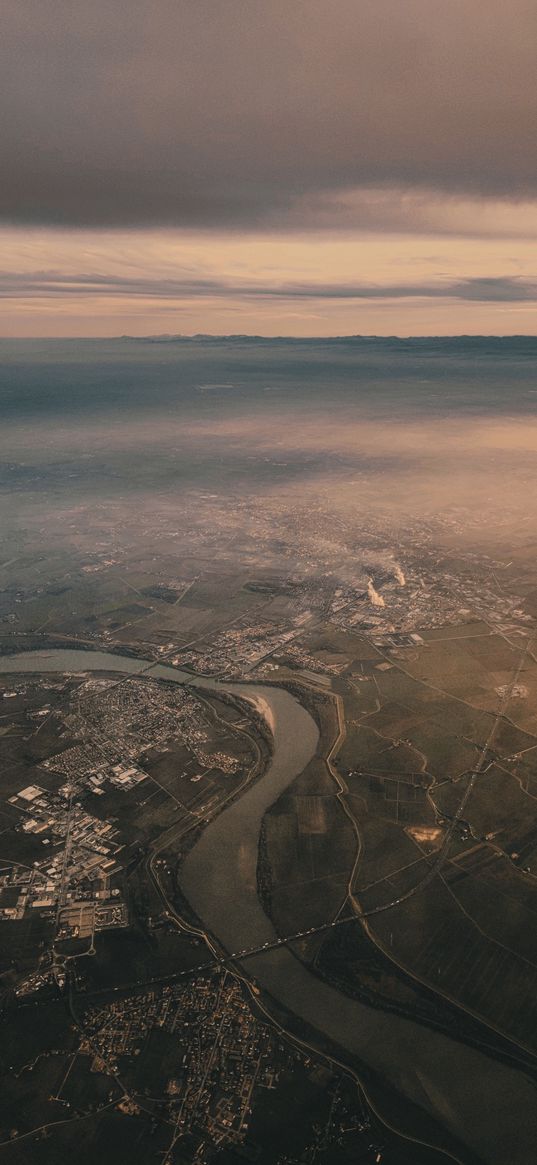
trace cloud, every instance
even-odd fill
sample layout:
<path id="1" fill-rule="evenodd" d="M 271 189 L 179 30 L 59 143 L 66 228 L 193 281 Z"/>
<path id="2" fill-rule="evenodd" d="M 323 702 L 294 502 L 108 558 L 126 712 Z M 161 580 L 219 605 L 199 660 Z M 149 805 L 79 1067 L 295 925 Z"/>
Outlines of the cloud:
<path id="1" fill-rule="evenodd" d="M 91 0 L 25 0 L 4 0 L 0 57 L 2 94 L 0 214 L 6 221 L 70 226 L 163 225 L 239 228 L 284 226 L 297 221 L 334 226 L 375 222 L 371 190 L 471 196 L 531 201 L 537 194 L 537 155 L 534 147 L 537 101 L 534 79 L 537 9 L 533 0 L 450 0 L 308 0 L 217 0 Z M 381 216 L 389 227 L 391 209 L 385 205 Z M 402 209 L 393 207 L 396 222 Z"/>
<path id="2" fill-rule="evenodd" d="M 124 297 L 176 301 L 221 298 L 228 300 L 284 300 L 288 301 L 343 300 L 445 299 L 486 303 L 537 302 L 537 281 L 513 277 L 480 277 L 440 281 L 377 285 L 373 284 L 284 282 L 272 286 L 268 283 L 258 283 L 235 279 L 198 278 L 188 275 L 182 278 L 153 278 L 137 275 L 132 277 L 108 274 L 66 274 L 58 272 L 13 273 L 3 272 L 0 276 L 0 298 L 11 299 L 91 297 Z"/>

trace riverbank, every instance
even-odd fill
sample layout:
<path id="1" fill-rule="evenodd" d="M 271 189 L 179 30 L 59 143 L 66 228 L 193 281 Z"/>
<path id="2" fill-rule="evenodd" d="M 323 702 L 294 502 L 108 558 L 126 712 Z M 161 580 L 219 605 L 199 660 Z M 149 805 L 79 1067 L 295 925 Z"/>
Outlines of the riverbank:
<path id="1" fill-rule="evenodd" d="M 314 976 L 284 946 L 250 957 L 243 971 L 286 1014 L 315 1033 L 317 1045 L 325 1040 L 339 1049 L 341 1064 L 360 1063 L 381 1082 L 387 1096 L 395 1093 L 406 1111 L 426 1113 L 426 1119 L 440 1124 L 454 1143 L 466 1145 L 466 1163 L 479 1158 L 488 1165 L 526 1165 L 532 1160 L 537 1131 L 533 1084 L 525 1075 L 441 1033 L 417 1025 L 409 1019 L 384 1013 L 343 995 Z M 216 691 L 239 688 L 242 697 L 259 695 L 270 702 L 274 718 L 274 752 L 266 774 L 208 825 L 186 858 L 181 875 L 181 890 L 202 925 L 228 953 L 261 946 L 276 935 L 258 900 L 256 875 L 258 836 L 264 811 L 305 767 L 317 748 L 318 729 L 308 713 L 289 692 L 266 685 L 235 684 L 206 680 L 193 682 L 193 677 L 168 666 L 148 661 L 146 671 L 141 660 L 99 652 L 49 651 L 0 658 L 0 673 L 103 671 L 125 674 L 144 673 L 161 679 Z M 395 1116 L 386 1110 L 385 1121 L 393 1124 Z"/>

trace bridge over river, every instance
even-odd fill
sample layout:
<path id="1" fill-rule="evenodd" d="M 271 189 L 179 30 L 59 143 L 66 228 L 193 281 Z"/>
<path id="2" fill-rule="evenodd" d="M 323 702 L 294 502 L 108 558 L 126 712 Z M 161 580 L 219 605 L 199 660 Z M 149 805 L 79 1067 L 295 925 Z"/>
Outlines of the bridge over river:
<path id="1" fill-rule="evenodd" d="M 380 1077 L 405 1100 L 425 1111 L 456 1139 L 462 1150 L 453 1157 L 463 1162 L 479 1160 L 487 1165 L 527 1165 L 534 1159 L 537 1140 L 537 1110 L 534 1084 L 523 1073 L 439 1032 L 348 998 L 310 972 L 276 933 L 257 896 L 256 868 L 259 832 L 264 812 L 300 773 L 315 752 L 319 733 L 313 720 L 293 695 L 276 687 L 251 684 L 234 684 L 192 676 L 167 665 L 104 652 L 58 649 L 0 657 L 0 674 L 29 673 L 104 672 L 127 675 L 145 674 L 153 678 L 215 690 L 234 692 L 265 706 L 273 724 L 274 752 L 265 774 L 210 822 L 184 862 L 181 875 L 182 890 L 205 931 L 216 939 L 228 956 L 236 952 L 246 977 L 252 977 L 265 994 L 268 1011 L 271 999 L 309 1026 L 311 1031 L 327 1038 L 340 1049 L 342 1063 L 360 1062 Z M 381 1112 L 390 1123 L 390 1111 Z"/>

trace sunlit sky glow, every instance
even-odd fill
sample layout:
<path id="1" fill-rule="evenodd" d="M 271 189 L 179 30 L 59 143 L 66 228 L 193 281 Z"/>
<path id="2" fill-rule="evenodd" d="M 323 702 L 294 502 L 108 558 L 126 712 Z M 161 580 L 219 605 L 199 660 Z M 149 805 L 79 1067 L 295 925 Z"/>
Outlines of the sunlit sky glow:
<path id="1" fill-rule="evenodd" d="M 8 1 L 1 52 L 3 181 L 0 196 L 0 289 L 3 336 L 99 335 L 209 332 L 277 335 L 534 333 L 537 290 L 537 167 L 533 139 L 537 108 L 534 79 L 537 10 L 532 2 L 489 0 L 485 22 L 481 0 L 338 0 L 299 0 L 295 3 L 198 0 L 195 6 L 178 0 L 98 0 L 91 6 L 59 0 Z"/>

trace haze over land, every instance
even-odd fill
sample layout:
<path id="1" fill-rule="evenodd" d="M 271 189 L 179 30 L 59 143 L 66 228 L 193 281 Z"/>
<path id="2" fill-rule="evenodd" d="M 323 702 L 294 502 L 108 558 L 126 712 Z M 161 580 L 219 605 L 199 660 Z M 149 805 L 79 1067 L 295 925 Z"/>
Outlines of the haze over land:
<path id="1" fill-rule="evenodd" d="M 269 342 L 255 341 L 134 341 L 3 344 L 2 397 L 6 454 L 4 485 L 10 491 L 5 519 L 17 522 L 19 509 L 35 523 L 56 520 L 75 506 L 134 517 L 143 512 L 174 521 L 174 507 L 197 501 L 193 518 L 213 512 L 226 531 L 242 524 L 242 508 L 251 504 L 260 518 L 267 504 L 277 505 L 283 514 L 318 498 L 327 507 L 340 509 L 347 522 L 390 512 L 394 520 L 430 518 L 461 508 L 461 538 L 501 540 L 525 533 L 535 497 L 534 461 L 537 445 L 534 362 L 536 341 L 522 340 Z M 231 498 L 238 499 L 239 511 L 227 508 Z"/>
<path id="2" fill-rule="evenodd" d="M 341 1138 L 348 1154 L 384 1152 L 390 1165 L 416 1165 L 417 1144 L 426 1139 L 425 1165 L 450 1160 L 525 1165 L 535 1140 L 531 1083 L 535 1049 L 535 753 L 537 576 L 535 568 L 535 339 L 282 339 L 202 338 L 0 341 L 2 413 L 0 643 L 4 830 L 0 882 L 0 959 L 10 1011 L 4 1068 L 41 1055 L 44 1071 L 26 1100 L 17 1083 L 2 1110 L 26 1136 L 49 1111 L 56 1063 L 64 1078 L 71 1046 L 84 1067 L 99 1049 L 92 1083 L 78 1083 L 81 1104 L 112 1082 L 120 1058 L 138 1135 L 156 1141 L 179 1164 L 195 1128 L 208 1164 L 221 1141 L 242 1145 L 251 1135 L 268 1165 L 284 1165 L 290 1102 L 299 1160 L 306 1160 L 318 1134 L 293 1100 L 303 1085 L 311 1114 L 318 1062 L 308 1067 L 255 1021 L 229 973 L 213 966 L 215 940 L 239 963 L 268 1010 L 283 1009 L 286 1032 L 336 1056 L 319 1092 L 327 1162 Z M 61 1001 L 49 1032 L 38 1028 L 15 1055 L 28 999 L 42 1011 L 70 985 L 81 1011 L 75 1035 L 66 1036 Z M 97 1101 L 83 1165 L 112 1161 L 105 1114 Z M 343 1060 L 367 1087 L 380 1120 L 333 1066 Z M 259 1055 L 277 1086 L 269 1119 L 255 1065 Z M 248 1026 L 251 1054 L 238 1058 L 232 1035 L 239 1023 Z M 117 1099 L 110 1125 L 123 1139 L 124 1101 Z M 143 1116 L 147 1090 L 165 1106 Z M 251 1086 L 253 1120 L 237 1099 Z M 111 987 L 120 992 L 110 1007 L 100 995 Z M 221 1070 L 212 1074 L 213 1047 L 219 1048 Z M 226 1106 L 213 1115 L 226 1080 Z M 212 1082 L 195 1103 L 200 1080 Z"/>

